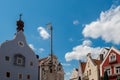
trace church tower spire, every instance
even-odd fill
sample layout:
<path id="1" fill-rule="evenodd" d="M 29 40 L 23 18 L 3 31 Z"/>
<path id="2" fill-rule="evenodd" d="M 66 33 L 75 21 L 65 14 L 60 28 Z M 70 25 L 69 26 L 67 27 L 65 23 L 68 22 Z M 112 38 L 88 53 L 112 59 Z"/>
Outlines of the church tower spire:
<path id="1" fill-rule="evenodd" d="M 20 14 L 20 17 L 18 21 L 17 22 L 17 32 L 22 31 L 24 31 L 24 22 L 21 20 L 22 14 Z"/>

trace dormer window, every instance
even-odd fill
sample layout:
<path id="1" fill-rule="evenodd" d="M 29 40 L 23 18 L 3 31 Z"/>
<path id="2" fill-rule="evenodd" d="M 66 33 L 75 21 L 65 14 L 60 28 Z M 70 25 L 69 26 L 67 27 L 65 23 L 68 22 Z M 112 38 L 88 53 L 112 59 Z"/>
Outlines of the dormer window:
<path id="1" fill-rule="evenodd" d="M 112 53 L 109 57 L 109 63 L 115 62 L 116 60 L 116 54 Z"/>
<path id="2" fill-rule="evenodd" d="M 14 57 L 14 64 L 18 66 L 25 66 L 25 57 L 24 56 L 20 54 L 16 54 Z"/>

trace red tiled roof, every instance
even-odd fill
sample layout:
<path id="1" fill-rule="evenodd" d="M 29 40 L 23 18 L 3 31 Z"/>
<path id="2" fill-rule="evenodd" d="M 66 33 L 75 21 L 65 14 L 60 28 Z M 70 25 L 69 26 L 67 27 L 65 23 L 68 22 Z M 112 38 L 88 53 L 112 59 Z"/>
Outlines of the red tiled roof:
<path id="1" fill-rule="evenodd" d="M 93 59 L 93 61 L 97 64 L 95 65 L 100 65 L 101 63 L 101 61 L 96 59 Z"/>
<path id="2" fill-rule="evenodd" d="M 93 60 L 96 66 L 97 64 L 98 66 L 99 69 L 100 67 L 100 63 L 101 65 L 102 61 L 95 59 L 93 59 Z"/>
<path id="3" fill-rule="evenodd" d="M 86 62 L 81 62 L 81 64 L 82 74 L 84 71 L 86 66 Z"/>

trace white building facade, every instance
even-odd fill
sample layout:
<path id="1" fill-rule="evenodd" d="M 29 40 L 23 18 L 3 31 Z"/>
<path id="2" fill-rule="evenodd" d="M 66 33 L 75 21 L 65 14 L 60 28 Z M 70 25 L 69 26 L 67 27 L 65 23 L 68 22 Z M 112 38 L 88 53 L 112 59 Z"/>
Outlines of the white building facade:
<path id="1" fill-rule="evenodd" d="M 23 32 L 24 32 L 24 23 L 21 19 L 21 16 L 19 21 L 17 21 L 17 31 L 15 35 L 13 40 L 10 40 L 6 41 L 0 45 L 0 80 L 38 80 L 38 60 L 35 54 L 32 50 L 28 45 L 27 43 Z"/>

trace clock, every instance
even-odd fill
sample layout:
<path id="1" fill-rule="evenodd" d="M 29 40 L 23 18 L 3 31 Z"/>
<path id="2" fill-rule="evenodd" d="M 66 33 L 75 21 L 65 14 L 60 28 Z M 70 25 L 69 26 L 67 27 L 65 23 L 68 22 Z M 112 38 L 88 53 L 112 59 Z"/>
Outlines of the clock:
<path id="1" fill-rule="evenodd" d="M 18 41 L 18 44 L 20 47 L 24 47 L 24 42 L 20 41 Z"/>

